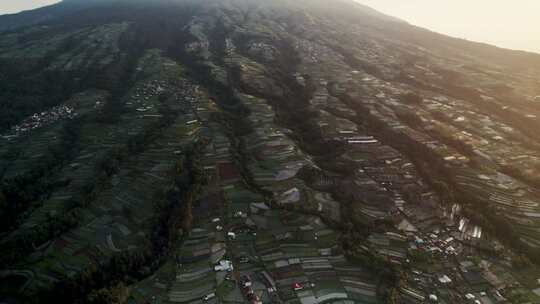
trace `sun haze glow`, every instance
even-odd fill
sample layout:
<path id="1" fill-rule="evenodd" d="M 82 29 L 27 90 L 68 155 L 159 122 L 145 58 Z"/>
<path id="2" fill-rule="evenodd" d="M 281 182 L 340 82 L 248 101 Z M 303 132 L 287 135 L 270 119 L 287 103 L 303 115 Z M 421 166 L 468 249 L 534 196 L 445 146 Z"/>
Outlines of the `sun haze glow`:
<path id="1" fill-rule="evenodd" d="M 355 0 L 382 12 L 407 21 L 412 24 L 455 37 L 487 43 L 507 48 L 540 52 L 540 0 L 518 0 L 514 1 L 500 0 Z"/>
<path id="2" fill-rule="evenodd" d="M 59 2 L 59 0 L 0 0 L 0 14 L 10 14 L 20 12 L 20 11 L 32 9 L 52 4 Z"/>
<path id="3" fill-rule="evenodd" d="M 514 1 L 500 0 L 370 0 L 355 0 L 382 12 L 405 20 L 415 25 L 455 37 L 488 43 L 507 48 L 534 51 L 540 53 L 540 0 L 518 0 Z M 15 13 L 24 10 L 31 9 L 59 2 L 59 0 L 0 0 L 0 14 Z"/>

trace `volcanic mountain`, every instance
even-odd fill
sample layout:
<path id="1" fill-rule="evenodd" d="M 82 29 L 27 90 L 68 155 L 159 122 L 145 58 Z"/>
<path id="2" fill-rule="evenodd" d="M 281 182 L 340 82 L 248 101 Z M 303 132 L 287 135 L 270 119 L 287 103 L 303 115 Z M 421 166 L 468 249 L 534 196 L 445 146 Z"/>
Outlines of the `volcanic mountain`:
<path id="1" fill-rule="evenodd" d="M 540 258 L 540 191 L 540 55 L 504 49 L 440 35 L 347 0 L 65 0 L 57 4 L 0 18 L 0 298 L 7 303 L 169 303 L 245 301 L 256 303 L 351 301 L 359 303 L 423 303 L 427 300 L 461 304 L 474 298 L 520 303 L 524 296 L 537 301 L 530 278 L 538 278 Z"/>

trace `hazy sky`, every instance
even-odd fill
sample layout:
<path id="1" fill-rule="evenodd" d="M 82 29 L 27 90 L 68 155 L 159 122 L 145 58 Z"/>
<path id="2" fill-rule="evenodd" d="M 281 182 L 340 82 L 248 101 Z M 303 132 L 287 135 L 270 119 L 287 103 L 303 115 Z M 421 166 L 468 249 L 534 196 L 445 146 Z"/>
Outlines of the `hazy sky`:
<path id="1" fill-rule="evenodd" d="M 382 12 L 405 20 L 413 24 L 456 37 L 493 44 L 508 48 L 528 50 L 540 52 L 540 0 L 407 0 L 356 0 Z M 0 0 L 0 14 L 12 13 L 58 2 L 58 0 Z"/>
<path id="2" fill-rule="evenodd" d="M 20 11 L 25 10 L 31 9 L 59 2 L 59 0 L 0 0 L 0 14 L 4 14 L 20 12 Z"/>
<path id="3" fill-rule="evenodd" d="M 540 0 L 411 0 L 356 0 L 359 2 L 365 4 L 382 12 L 405 20 L 413 24 L 438 32 L 461 38 L 494 44 L 502 47 L 540 52 Z"/>

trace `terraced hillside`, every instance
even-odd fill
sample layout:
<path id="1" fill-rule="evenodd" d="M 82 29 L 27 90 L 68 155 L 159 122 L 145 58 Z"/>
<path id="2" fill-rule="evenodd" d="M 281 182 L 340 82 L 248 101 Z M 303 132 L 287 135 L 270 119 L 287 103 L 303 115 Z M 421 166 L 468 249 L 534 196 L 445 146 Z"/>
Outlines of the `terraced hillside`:
<path id="1" fill-rule="evenodd" d="M 0 301 L 8 303 L 398 303 L 540 303 L 539 145 L 538 126 L 540 83 L 540 55 L 505 50 L 445 37 L 412 26 L 349 1 L 175 0 L 67 0 L 49 7 L 0 18 Z"/>

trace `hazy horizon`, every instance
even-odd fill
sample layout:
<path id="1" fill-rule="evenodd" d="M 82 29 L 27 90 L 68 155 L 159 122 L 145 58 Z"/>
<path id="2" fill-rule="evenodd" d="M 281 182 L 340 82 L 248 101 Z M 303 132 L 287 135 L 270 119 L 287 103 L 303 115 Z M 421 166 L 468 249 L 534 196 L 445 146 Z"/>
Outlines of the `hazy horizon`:
<path id="1" fill-rule="evenodd" d="M 454 37 L 491 44 L 505 48 L 530 51 L 540 53 L 540 18 L 537 18 L 537 14 L 540 10 L 540 1 L 534 0 L 519 0 L 519 5 L 502 1 L 498 2 L 490 0 L 477 0 L 473 2 L 466 0 L 437 1 L 427 0 L 354 0 L 360 3 L 367 5 L 381 12 L 404 20 L 417 26 Z M 0 3 L 0 15 L 14 13 L 53 4 L 60 0 L 18 0 Z"/>
<path id="2" fill-rule="evenodd" d="M 0 2 L 0 15 L 5 14 L 11 14 L 20 12 L 25 10 L 29 10 L 60 2 L 60 0 L 18 0 L 14 1 L 8 0 L 9 1 Z"/>
<path id="3" fill-rule="evenodd" d="M 451 0 L 444 1 L 422 0 L 354 0 L 381 12 L 404 20 L 414 25 L 457 38 L 486 43 L 510 49 L 530 51 L 540 53 L 540 19 L 537 14 L 540 10 L 540 0 L 521 0 L 512 2 L 506 1 L 480 0 Z"/>

